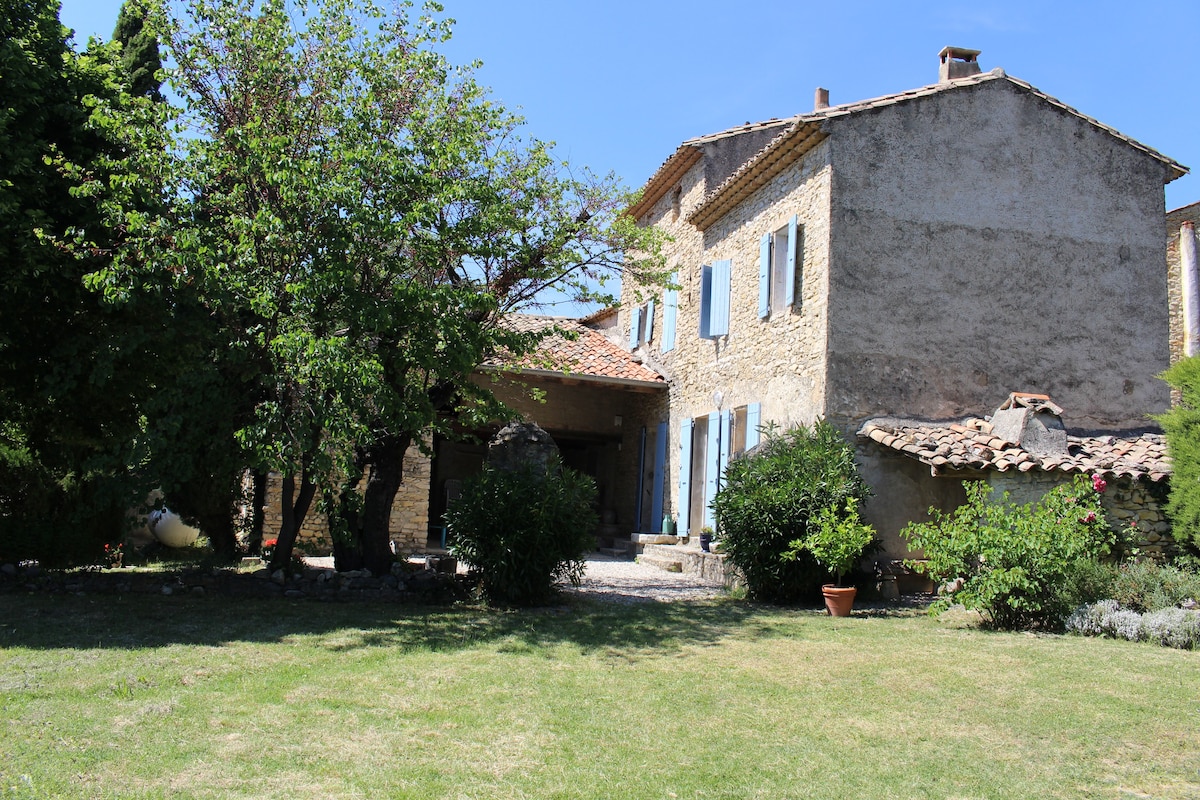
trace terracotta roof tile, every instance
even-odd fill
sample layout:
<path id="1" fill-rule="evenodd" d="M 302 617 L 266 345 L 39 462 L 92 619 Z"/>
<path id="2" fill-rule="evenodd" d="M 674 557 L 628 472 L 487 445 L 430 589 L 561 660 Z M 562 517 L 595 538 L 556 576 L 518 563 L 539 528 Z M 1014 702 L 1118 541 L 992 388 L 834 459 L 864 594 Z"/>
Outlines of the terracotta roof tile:
<path id="1" fill-rule="evenodd" d="M 502 355 L 489 360 L 484 366 L 522 371 L 562 372 L 566 378 L 571 376 L 666 385 L 665 377 L 635 360 L 632 354 L 611 341 L 601 333 L 582 324 L 579 319 L 513 314 L 505 317 L 504 324 L 519 332 L 535 332 L 554 327 L 568 334 L 554 333 L 542 340 L 535 352 L 515 361 Z"/>
<path id="2" fill-rule="evenodd" d="M 1164 435 L 1152 432 L 1123 432 L 1099 435 L 1067 435 L 1068 454 L 1039 455 L 995 437 L 987 420 L 976 418 L 961 422 L 930 422 L 877 417 L 863 424 L 857 435 L 917 459 L 939 472 L 968 469 L 1027 472 L 1031 470 L 1073 472 L 1159 481 L 1169 477 L 1172 470 Z"/>

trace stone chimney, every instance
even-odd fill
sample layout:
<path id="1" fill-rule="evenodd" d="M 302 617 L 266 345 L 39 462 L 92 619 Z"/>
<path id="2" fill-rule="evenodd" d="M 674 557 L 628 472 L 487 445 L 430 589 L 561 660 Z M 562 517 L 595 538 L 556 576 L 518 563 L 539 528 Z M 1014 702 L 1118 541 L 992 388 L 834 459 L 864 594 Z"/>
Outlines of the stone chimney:
<path id="1" fill-rule="evenodd" d="M 1040 455 L 1068 455 L 1067 435 L 1061 417 L 1062 410 L 1047 395 L 1018 392 L 1013 392 L 991 417 L 992 434 L 1010 443 L 1018 445 L 1028 452 Z"/>
<path id="2" fill-rule="evenodd" d="M 939 83 L 944 83 L 957 79 L 967 77 L 981 73 L 981 68 L 976 59 L 981 51 L 948 46 L 942 49 L 939 54 Z"/>
<path id="3" fill-rule="evenodd" d="M 819 87 L 815 90 L 814 103 L 814 111 L 819 111 L 829 107 L 830 94 L 828 89 Z"/>

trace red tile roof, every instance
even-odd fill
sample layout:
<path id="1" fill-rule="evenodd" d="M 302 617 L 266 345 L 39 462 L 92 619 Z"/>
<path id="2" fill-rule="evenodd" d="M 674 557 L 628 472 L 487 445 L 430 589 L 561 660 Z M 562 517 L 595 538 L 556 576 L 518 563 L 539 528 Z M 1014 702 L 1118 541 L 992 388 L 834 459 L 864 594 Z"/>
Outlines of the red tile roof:
<path id="1" fill-rule="evenodd" d="M 1114 432 L 1109 435 L 1067 435 L 1068 455 L 1046 455 L 1032 453 L 993 434 L 991 423 L 984 419 L 972 418 L 957 422 L 928 422 L 890 418 L 876 418 L 865 422 L 857 434 L 930 465 L 934 474 L 957 470 L 1031 471 L 1098 474 L 1107 477 L 1147 478 L 1158 482 L 1170 476 L 1172 470 L 1163 434 L 1148 432 Z"/>
<path id="2" fill-rule="evenodd" d="M 563 333 L 554 333 L 542 340 L 536 351 L 516 361 L 502 356 L 490 359 L 485 366 L 526 372 L 563 373 L 563 377 L 577 377 L 624 382 L 655 384 L 665 388 L 666 382 L 663 376 L 635 360 L 633 354 L 611 341 L 599 332 L 584 325 L 577 319 L 515 314 L 505 317 L 505 324 L 520 332 L 535 332 L 554 327 Z"/>

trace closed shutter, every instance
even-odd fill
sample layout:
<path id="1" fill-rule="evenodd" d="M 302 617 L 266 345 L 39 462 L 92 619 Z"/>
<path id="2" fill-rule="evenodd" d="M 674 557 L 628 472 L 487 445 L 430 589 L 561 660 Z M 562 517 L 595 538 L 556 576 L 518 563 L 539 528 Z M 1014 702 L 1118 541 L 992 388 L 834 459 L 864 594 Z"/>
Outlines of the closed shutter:
<path id="1" fill-rule="evenodd" d="M 639 334 L 641 308 L 634 308 L 631 313 L 631 317 L 629 339 L 629 350 L 635 350 L 639 344 Z"/>
<path id="2" fill-rule="evenodd" d="M 768 317 L 770 308 L 770 281 L 771 241 L 771 234 L 764 234 L 760 242 L 759 289 L 758 315 L 760 319 Z"/>
<path id="3" fill-rule="evenodd" d="M 711 504 L 718 491 L 721 467 L 721 446 L 720 442 L 721 422 L 721 415 L 715 412 L 708 415 L 707 448 L 706 452 L 703 521 L 704 526 L 713 527 L 714 521 Z"/>
<path id="4" fill-rule="evenodd" d="M 699 337 L 704 338 L 711 338 L 711 324 L 713 267 L 705 264 L 701 269 L 701 284 L 699 318 Z"/>
<path id="5" fill-rule="evenodd" d="M 758 444 L 760 439 L 759 428 L 761 424 L 761 404 L 758 403 L 748 404 L 747 411 L 746 422 L 745 447 L 747 451 Z"/>
<path id="6" fill-rule="evenodd" d="M 794 215 L 790 219 L 788 225 L 787 253 L 785 289 L 785 303 L 789 308 L 794 306 L 796 295 L 797 254 L 798 244 L 798 216 Z"/>
<path id="7" fill-rule="evenodd" d="M 709 330 L 710 336 L 728 335 L 729 331 L 731 288 L 731 260 L 724 260 L 713 263 L 711 309 L 712 307 L 712 318 Z"/>
<path id="8" fill-rule="evenodd" d="M 690 483 L 692 463 L 692 449 L 693 419 L 684 419 L 681 424 L 680 433 L 680 453 L 678 486 L 677 509 L 678 519 L 677 528 L 679 535 L 688 535 L 689 529 L 691 488 Z"/>
<path id="9" fill-rule="evenodd" d="M 660 530 L 663 517 L 663 512 L 665 485 L 665 461 L 667 452 L 668 436 L 668 425 L 665 421 L 657 425 L 653 474 L 653 488 L 650 523 L 651 531 Z"/>
<path id="10" fill-rule="evenodd" d="M 678 300 L 678 291 L 673 289 L 664 291 L 664 317 L 661 347 L 662 352 L 668 352 L 674 349 Z M 677 284 L 678 278 L 677 273 L 672 275 L 671 280 L 672 284 Z"/>
<path id="11" fill-rule="evenodd" d="M 721 471 L 721 480 L 718 488 L 724 485 L 724 471 L 729 462 L 732 442 L 732 422 L 733 416 L 732 411 L 728 410 L 721 413 L 720 457 Z"/>
<path id="12" fill-rule="evenodd" d="M 653 326 L 655 302 L 652 300 L 645 305 L 645 333 L 643 341 L 646 343 L 652 342 L 653 332 Z"/>

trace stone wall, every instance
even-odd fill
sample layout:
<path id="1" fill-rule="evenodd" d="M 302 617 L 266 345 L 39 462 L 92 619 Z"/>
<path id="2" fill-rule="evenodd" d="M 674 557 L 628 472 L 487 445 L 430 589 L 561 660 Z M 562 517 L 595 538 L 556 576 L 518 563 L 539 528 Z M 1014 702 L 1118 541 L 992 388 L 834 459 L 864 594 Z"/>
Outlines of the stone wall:
<path id="1" fill-rule="evenodd" d="M 427 536 L 430 462 L 419 450 L 415 444 L 405 453 L 402 482 L 392 508 L 390 526 L 391 538 L 399 552 L 418 552 L 424 550 Z M 297 547 L 307 555 L 324 556 L 332 553 L 332 543 L 325 515 L 316 510 L 314 506 L 307 515 L 297 538 Z M 276 538 L 282 522 L 281 502 L 282 476 L 273 472 L 268 479 L 267 499 L 264 508 L 264 538 Z"/>
<path id="2" fill-rule="evenodd" d="M 686 221 L 687 214 L 703 200 L 707 188 L 705 159 L 694 165 L 679 183 L 680 202 L 677 214 L 673 192 L 667 192 L 642 219 L 643 224 L 662 226 L 674 239 L 664 248 L 668 264 L 678 271 L 679 298 L 674 349 L 662 353 L 662 295 L 655 294 L 654 339 L 636 351 L 645 363 L 668 377 L 671 384 L 669 410 L 664 404 L 648 407 L 645 425 L 670 420 L 664 508 L 669 514 L 677 509 L 681 421 L 718 411 L 760 402 L 763 423 L 775 422 L 783 426 L 813 422 L 824 410 L 825 305 L 830 179 L 827 147 L 824 143 L 782 172 L 704 234 Z M 802 242 L 797 267 L 803 279 L 795 309 L 758 319 L 758 273 L 760 238 L 786 224 L 793 214 L 799 217 Z M 699 338 L 701 266 L 722 259 L 732 260 L 729 335 L 711 339 Z M 631 309 L 640 303 L 639 287 L 624 285 L 619 329 L 628 334 Z"/>
<path id="3" fill-rule="evenodd" d="M 1077 116 L 1055 107 L 1002 79 L 828 120 L 834 178 L 829 323 L 829 414 L 832 419 L 858 420 L 883 414 L 934 419 L 955 418 L 989 409 L 1012 390 L 1048 393 L 1081 428 L 1143 427 L 1147 415 L 1166 410 L 1168 389 L 1157 376 L 1168 364 L 1168 327 L 1162 206 L 1165 165 Z"/>
<path id="4" fill-rule="evenodd" d="M 1153 558 L 1160 559 L 1176 553 L 1178 548 L 1170 532 L 1170 526 L 1163 507 L 1166 501 L 1166 485 L 1143 480 L 1122 479 L 1109 481 L 1101 500 L 1107 522 L 1120 534 L 1125 545 Z M 995 487 L 996 496 L 1005 491 L 1009 492 L 1011 501 L 1020 504 L 1034 502 L 1055 486 L 1075 479 L 1075 473 L 1049 473 L 1037 471 L 1025 472 L 987 472 L 988 482 Z"/>
<path id="5" fill-rule="evenodd" d="M 1170 314 L 1170 359 L 1172 364 L 1183 358 L 1183 328 L 1180 249 L 1180 226 L 1183 221 L 1191 221 L 1200 228 L 1200 201 L 1168 212 L 1166 216 L 1168 294 Z"/>

